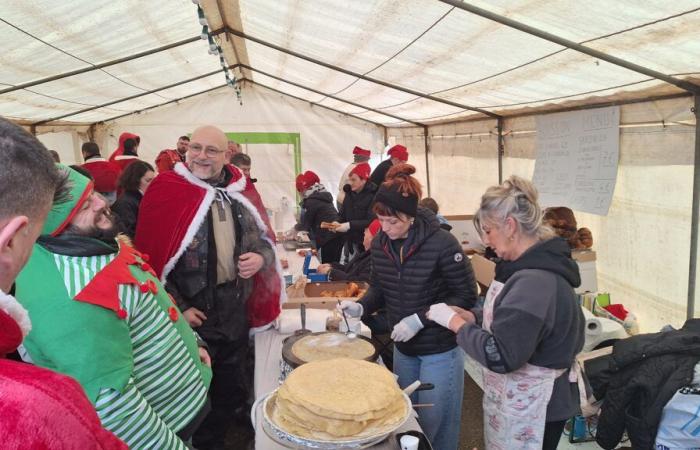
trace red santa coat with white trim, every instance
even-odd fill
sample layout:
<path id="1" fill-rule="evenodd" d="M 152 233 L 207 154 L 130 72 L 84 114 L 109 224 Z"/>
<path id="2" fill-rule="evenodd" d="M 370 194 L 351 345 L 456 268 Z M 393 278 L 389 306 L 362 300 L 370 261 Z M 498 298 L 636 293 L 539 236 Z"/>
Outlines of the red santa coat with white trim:
<path id="1" fill-rule="evenodd" d="M 173 171 L 161 173 L 152 182 L 142 200 L 140 207 L 135 239 L 136 248 L 149 255 L 149 263 L 161 281 L 165 284 L 167 276 L 190 244 L 196 233 L 205 221 L 208 211 L 215 198 L 215 189 L 205 182 L 195 177 L 183 163 L 177 163 Z M 260 271 L 253 284 L 253 289 L 247 303 L 249 324 L 252 332 L 268 328 L 279 314 L 284 297 L 282 270 L 276 257 L 274 266 Z M 243 193 L 247 181 L 239 169 L 232 165 L 228 165 L 223 168 L 232 173 L 233 177 L 226 189 L 227 194 L 246 208 L 252 215 L 263 234 L 261 238 L 269 241 L 274 250 L 274 242 L 267 236 L 268 228 L 257 209 Z"/>

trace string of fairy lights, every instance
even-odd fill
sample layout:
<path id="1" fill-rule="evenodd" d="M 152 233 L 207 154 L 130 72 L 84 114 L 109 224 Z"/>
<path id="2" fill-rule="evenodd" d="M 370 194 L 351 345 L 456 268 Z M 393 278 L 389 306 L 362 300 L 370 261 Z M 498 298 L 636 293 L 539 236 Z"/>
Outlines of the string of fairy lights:
<path id="1" fill-rule="evenodd" d="M 217 39 L 220 39 L 216 36 L 213 36 L 210 32 L 210 28 L 199 0 L 192 0 L 192 3 L 197 6 L 197 17 L 202 29 L 200 36 L 202 40 L 208 43 L 208 53 L 211 55 L 218 56 L 226 80 L 226 84 L 232 88 L 233 88 L 236 93 L 238 101 L 242 106 L 242 99 L 240 83 L 236 83 L 236 75 L 229 69 L 229 65 L 226 60 L 222 49 Z"/>

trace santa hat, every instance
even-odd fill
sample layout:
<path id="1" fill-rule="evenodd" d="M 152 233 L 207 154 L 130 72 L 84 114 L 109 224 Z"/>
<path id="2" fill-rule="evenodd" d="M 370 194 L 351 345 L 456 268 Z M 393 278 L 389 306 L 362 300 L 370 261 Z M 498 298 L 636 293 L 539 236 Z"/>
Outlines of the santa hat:
<path id="1" fill-rule="evenodd" d="M 127 139 L 134 139 L 137 143 L 140 142 L 140 137 L 132 133 L 125 132 L 120 135 L 119 140 L 119 145 L 109 157 L 109 161 L 114 162 L 117 156 L 123 156 L 125 149 L 124 144 Z"/>
<path id="2" fill-rule="evenodd" d="M 374 219 L 368 226 L 367 228 L 372 236 L 376 236 L 377 234 L 381 229 L 381 225 L 378 219 Z"/>
<path id="3" fill-rule="evenodd" d="M 348 175 L 353 175 L 353 174 L 357 175 L 360 179 L 366 180 L 368 179 L 370 175 L 371 169 L 368 163 L 360 163 L 355 166 Z"/>
<path id="4" fill-rule="evenodd" d="M 69 195 L 67 201 L 60 203 L 54 203 L 51 210 L 48 215 L 42 230 L 42 235 L 58 236 L 70 223 L 83 204 L 93 191 L 93 182 L 89 179 L 78 172 L 64 165 L 57 164 L 58 169 L 66 172 L 68 176 L 68 183 Z"/>
<path id="5" fill-rule="evenodd" d="M 26 310 L 11 296 L 0 291 L 0 357 L 16 350 L 18 346 L 22 343 L 23 338 L 28 334 L 31 329 L 31 324 Z"/>
<path id="6" fill-rule="evenodd" d="M 402 145 L 394 145 L 390 150 L 389 148 L 388 154 L 390 157 L 394 157 L 400 160 L 405 162 L 408 161 L 408 151 L 406 147 Z"/>
<path id="7" fill-rule="evenodd" d="M 303 193 L 308 189 L 315 184 L 320 182 L 319 176 L 312 171 L 307 171 L 302 174 L 299 174 L 296 178 L 296 188 L 298 192 Z"/>
<path id="8" fill-rule="evenodd" d="M 371 157 L 371 151 L 369 150 L 364 149 L 358 146 L 355 146 L 353 150 L 353 155 L 357 155 L 364 156 L 368 158 Z"/>

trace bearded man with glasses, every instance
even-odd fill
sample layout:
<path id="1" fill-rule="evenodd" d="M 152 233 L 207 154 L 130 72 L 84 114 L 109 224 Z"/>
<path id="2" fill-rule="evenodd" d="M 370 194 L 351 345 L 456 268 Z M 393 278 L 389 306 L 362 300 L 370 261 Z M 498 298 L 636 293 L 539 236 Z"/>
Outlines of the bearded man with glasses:
<path id="1" fill-rule="evenodd" d="M 249 333 L 268 328 L 280 313 L 281 270 L 266 270 L 278 266 L 273 244 L 266 235 L 267 228 L 256 208 L 241 194 L 246 185 L 246 178 L 239 169 L 227 163 L 231 157 L 226 135 L 215 126 L 203 126 L 192 132 L 185 164 L 177 163 L 173 171 L 162 173 L 151 183 L 141 202 L 135 239 L 136 247 L 151 257 L 149 261 L 189 323 L 208 344 L 214 373 L 210 391 L 212 410 L 195 434 L 193 444 L 200 450 L 223 448 L 224 439 L 232 417 L 251 430 L 248 439 L 253 437 L 250 425 L 248 400 L 252 389 L 253 362 L 250 356 Z M 257 273 L 268 274 L 267 278 L 254 277 Z M 237 448 L 244 448 L 248 442 L 239 442 Z"/>

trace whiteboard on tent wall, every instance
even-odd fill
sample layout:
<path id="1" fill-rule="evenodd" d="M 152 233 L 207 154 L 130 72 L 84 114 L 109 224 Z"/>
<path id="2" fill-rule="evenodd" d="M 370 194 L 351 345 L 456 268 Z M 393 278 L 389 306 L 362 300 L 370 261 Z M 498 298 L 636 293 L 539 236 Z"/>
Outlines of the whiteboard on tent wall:
<path id="1" fill-rule="evenodd" d="M 619 106 L 561 113 L 542 116 L 536 119 L 537 141 L 537 153 L 533 181 L 539 192 L 541 207 L 564 206 L 576 210 L 601 215 L 607 215 L 615 188 L 619 155 L 619 136 L 620 110 Z"/>

